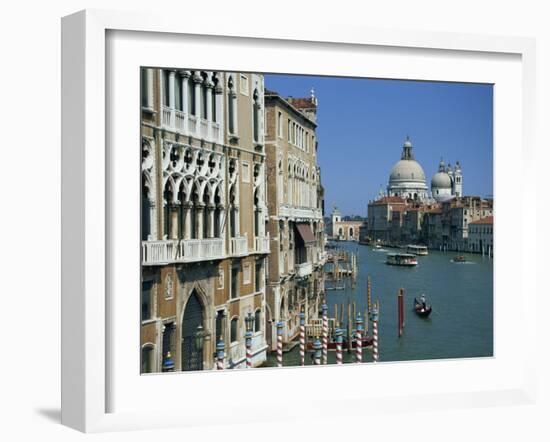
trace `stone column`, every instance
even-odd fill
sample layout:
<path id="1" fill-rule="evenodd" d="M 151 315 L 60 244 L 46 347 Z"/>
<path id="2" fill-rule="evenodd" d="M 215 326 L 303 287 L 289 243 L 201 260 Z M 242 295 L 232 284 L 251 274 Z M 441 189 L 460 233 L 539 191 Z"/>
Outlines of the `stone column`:
<path id="1" fill-rule="evenodd" d="M 211 139 L 212 137 L 212 100 L 212 95 L 213 83 L 209 80 L 205 83 L 206 89 L 206 119 L 208 123 L 208 129 L 206 138 Z"/>
<path id="2" fill-rule="evenodd" d="M 191 75 L 189 71 L 180 71 L 180 75 L 182 80 L 182 111 L 185 117 L 184 122 L 184 133 L 188 133 L 189 129 L 188 121 L 189 111 L 189 94 L 188 87 L 189 79 Z"/>
<path id="3" fill-rule="evenodd" d="M 200 74 L 200 71 L 195 71 L 192 79 L 194 83 L 195 91 L 195 115 L 197 119 L 197 127 L 201 126 L 200 125 L 201 111 L 201 104 L 202 106 L 201 97 L 201 84 L 203 80 Z"/>
<path id="4" fill-rule="evenodd" d="M 191 210 L 193 206 L 193 202 L 184 202 L 183 205 L 183 218 L 184 216 L 183 224 L 184 226 L 183 239 L 187 240 L 191 238 Z"/>
<path id="5" fill-rule="evenodd" d="M 196 227 L 196 238 L 199 239 L 203 239 L 203 232 L 204 214 L 204 210 L 205 206 L 204 203 L 199 203 L 195 205 Z"/>
<path id="6" fill-rule="evenodd" d="M 172 204 L 169 206 L 170 224 L 170 233 L 169 238 L 172 239 L 178 239 L 178 207 L 176 204 Z"/>
<path id="7" fill-rule="evenodd" d="M 176 72 L 172 69 L 169 73 L 169 100 L 168 107 L 173 108 L 175 107 L 175 78 Z"/>
<path id="8" fill-rule="evenodd" d="M 225 238 L 226 226 L 226 221 L 225 223 L 226 215 L 226 209 L 224 205 L 221 204 L 217 206 L 220 214 L 219 219 L 219 228 L 220 238 Z"/>
<path id="9" fill-rule="evenodd" d="M 210 203 L 207 207 L 208 227 L 208 238 L 214 238 L 214 234 L 215 230 L 214 226 L 215 210 L 215 205 Z"/>

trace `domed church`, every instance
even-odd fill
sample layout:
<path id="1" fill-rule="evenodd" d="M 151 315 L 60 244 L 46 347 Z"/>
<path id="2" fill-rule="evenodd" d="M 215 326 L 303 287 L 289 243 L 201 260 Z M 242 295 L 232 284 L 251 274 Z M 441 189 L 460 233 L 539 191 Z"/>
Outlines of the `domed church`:
<path id="1" fill-rule="evenodd" d="M 422 202 L 428 202 L 429 198 L 425 175 L 423 169 L 419 163 L 414 159 L 412 143 L 408 135 L 403 145 L 402 157 L 393 167 L 390 173 L 389 182 L 387 189 L 388 195 L 400 197 L 404 199 Z"/>
<path id="2" fill-rule="evenodd" d="M 440 162 L 438 172 L 432 177 L 431 186 L 432 197 L 438 202 L 442 202 L 456 196 L 457 197 L 462 197 L 462 173 L 460 163 L 457 161 L 453 169 L 449 163 L 446 169 L 443 159 Z"/>
<path id="3" fill-rule="evenodd" d="M 401 158 L 393 167 L 390 173 L 389 182 L 387 188 L 387 195 L 400 197 L 406 200 L 411 200 L 423 203 L 428 203 L 434 201 L 441 202 L 449 199 L 453 197 L 462 197 L 462 170 L 458 160 L 453 168 L 450 164 L 445 168 L 445 163 L 441 160 L 438 171 L 433 177 L 431 181 L 431 196 L 430 196 L 426 182 L 425 174 L 421 165 L 414 159 L 412 143 L 408 135 L 403 145 Z"/>

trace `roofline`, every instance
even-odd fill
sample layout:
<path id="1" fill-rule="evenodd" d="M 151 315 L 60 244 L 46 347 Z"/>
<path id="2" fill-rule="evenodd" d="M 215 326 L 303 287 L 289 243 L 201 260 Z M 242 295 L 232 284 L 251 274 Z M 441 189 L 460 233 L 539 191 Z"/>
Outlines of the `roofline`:
<path id="1" fill-rule="evenodd" d="M 319 125 L 309 118 L 303 113 L 301 112 L 284 98 L 279 94 L 275 92 L 271 92 L 269 93 L 264 93 L 264 101 L 266 101 L 266 107 L 268 100 L 280 101 L 282 105 L 286 107 L 300 117 L 305 120 L 309 123 L 316 129 Z"/>

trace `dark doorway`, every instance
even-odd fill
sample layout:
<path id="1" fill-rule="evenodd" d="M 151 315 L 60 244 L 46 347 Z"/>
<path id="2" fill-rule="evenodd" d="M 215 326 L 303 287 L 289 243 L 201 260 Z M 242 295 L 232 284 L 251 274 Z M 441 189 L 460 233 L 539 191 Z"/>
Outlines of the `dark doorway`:
<path id="1" fill-rule="evenodd" d="M 182 371 L 188 371 L 203 370 L 203 348 L 197 348 L 197 334 L 199 326 L 203 326 L 203 308 L 197 295 L 193 292 L 186 305 L 183 316 L 182 325 Z"/>

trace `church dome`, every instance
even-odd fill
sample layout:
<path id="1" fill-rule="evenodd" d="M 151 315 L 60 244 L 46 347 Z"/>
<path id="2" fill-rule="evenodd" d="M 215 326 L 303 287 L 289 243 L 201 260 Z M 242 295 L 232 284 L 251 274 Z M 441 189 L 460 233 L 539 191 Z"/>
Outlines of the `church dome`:
<path id="1" fill-rule="evenodd" d="M 418 182 L 425 183 L 425 175 L 423 170 L 421 166 L 417 161 L 413 160 L 402 159 L 395 164 L 391 170 L 389 179 L 390 183 L 401 182 Z"/>
<path id="2" fill-rule="evenodd" d="M 447 189 L 451 189 L 452 185 L 451 179 L 448 173 L 440 171 L 434 175 L 431 181 L 431 188 Z"/>

